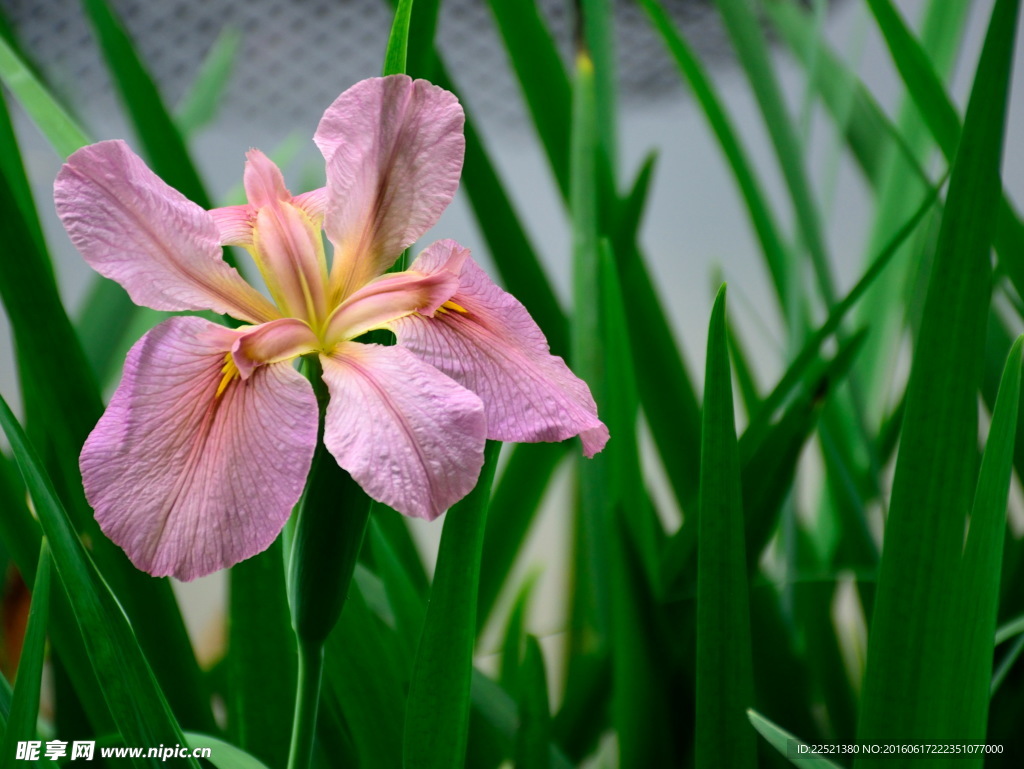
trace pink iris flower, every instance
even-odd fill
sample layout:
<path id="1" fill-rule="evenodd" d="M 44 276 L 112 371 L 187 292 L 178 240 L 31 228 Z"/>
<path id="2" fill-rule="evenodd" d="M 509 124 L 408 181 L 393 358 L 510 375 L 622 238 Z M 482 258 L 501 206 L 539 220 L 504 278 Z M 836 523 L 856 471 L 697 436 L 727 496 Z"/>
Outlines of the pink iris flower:
<path id="1" fill-rule="evenodd" d="M 408 515 L 432 520 L 473 489 L 480 471 L 485 439 L 526 442 L 560 441 L 579 434 L 587 457 L 601 450 L 609 437 L 587 386 L 550 352 L 544 336 L 520 302 L 494 284 L 461 246 L 448 239 L 431 244 L 404 272 L 385 273 L 402 252 L 435 224 L 457 189 L 464 155 L 463 112 L 454 95 L 425 81 L 393 76 L 362 81 L 341 95 L 326 111 L 313 138 L 326 160 L 326 187 L 294 197 L 276 165 L 257 150 L 249 150 L 243 175 L 248 204 L 205 211 L 163 182 L 120 140 L 81 148 L 68 159 L 55 182 L 56 209 L 74 244 L 97 272 L 120 283 L 135 303 L 163 311 L 213 310 L 244 322 L 235 330 L 198 317 L 174 316 L 147 333 L 129 352 L 120 385 L 82 450 L 80 461 L 85 491 L 102 529 L 146 573 L 189 580 L 234 564 L 264 550 L 276 538 L 301 495 L 318 439 L 318 406 L 311 384 L 294 367 L 297 356 L 318 353 L 330 398 L 323 423 L 325 447 L 372 498 Z M 222 259 L 224 244 L 247 248 L 268 288 L 269 300 Z M 373 329 L 391 329 L 397 338 L 395 347 L 353 341 Z M 334 248 L 328 263 L 321 228 Z"/>

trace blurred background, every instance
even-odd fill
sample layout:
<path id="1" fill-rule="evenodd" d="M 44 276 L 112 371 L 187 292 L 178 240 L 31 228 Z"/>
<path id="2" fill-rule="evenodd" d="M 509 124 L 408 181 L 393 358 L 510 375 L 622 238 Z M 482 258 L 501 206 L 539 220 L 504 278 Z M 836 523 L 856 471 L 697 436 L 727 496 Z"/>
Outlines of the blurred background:
<path id="1" fill-rule="evenodd" d="M 279 160 L 293 193 L 323 185 L 322 160 L 310 139 L 325 106 L 356 81 L 379 74 L 391 19 L 391 6 L 383 0 L 113 0 L 169 105 L 184 119 L 207 120 L 190 145 L 205 182 L 219 204 L 235 203 L 246 148 L 259 147 Z M 617 0 L 615 26 L 621 97 L 619 105 L 620 178 L 629 179 L 651 151 L 659 156 L 641 235 L 656 283 L 693 371 L 702 370 L 707 319 L 716 287 L 723 279 L 730 282 L 730 313 L 747 345 L 760 384 L 770 386 L 779 375 L 786 345 L 763 262 L 736 187 L 699 106 L 692 99 L 642 10 L 630 0 Z M 569 303 L 571 258 L 568 219 L 486 3 L 476 0 L 445 0 L 440 19 L 437 45 L 563 301 Z M 55 90 L 68 101 L 92 137 L 134 140 L 77 0 L 0 0 L 3 11 Z M 874 200 L 846 153 L 837 152 L 840 137 L 817 103 L 808 109 L 805 71 L 776 45 L 777 68 L 794 114 L 800 115 L 816 197 L 827 224 L 828 247 L 842 291 L 861 273 Z M 666 0 L 665 5 L 707 63 L 783 222 L 792 221 L 789 199 L 758 108 L 707 0 Z M 567 471 L 554 490 L 515 569 L 541 576 L 530 628 L 551 646 L 565 627 L 566 569 L 559 565 L 569 524 Z M 904 90 L 867 10 L 857 0 L 809 2 L 825 34 L 891 115 Z M 92 274 L 71 246 L 46 200 L 60 161 L 12 101 L 19 138 L 40 207 L 67 307 L 74 314 Z M 224 574 L 181 587 L 189 624 L 207 661 L 220 649 Z M 1024 200 L 1024 132 L 1024 59 L 1017 58 L 1006 145 L 1003 182 L 1013 199 Z M 232 71 L 216 113 L 190 116 L 189 87 L 200 71 L 234 50 Z M 467 245 L 486 267 L 490 258 L 465 198 L 460 194 L 424 243 L 436 237 L 452 237 Z M 962 110 L 992 3 L 975 2 L 951 91 Z M 541 0 L 539 4 L 569 63 L 573 10 L 570 0 Z M 17 388 L 6 318 L 0 313 L 0 390 L 17 405 Z M 663 515 L 679 518 L 654 452 L 645 450 L 645 468 Z M 429 563 L 441 526 L 416 525 Z M 916 20 L 925 4 L 918 0 L 897 3 L 908 19 Z"/>

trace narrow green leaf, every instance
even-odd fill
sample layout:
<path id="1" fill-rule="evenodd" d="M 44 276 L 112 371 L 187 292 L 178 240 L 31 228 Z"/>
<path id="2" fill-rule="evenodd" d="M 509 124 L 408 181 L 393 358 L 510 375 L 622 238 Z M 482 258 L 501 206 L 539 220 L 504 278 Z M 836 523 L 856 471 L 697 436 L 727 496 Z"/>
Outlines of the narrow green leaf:
<path id="1" fill-rule="evenodd" d="M 53 553 L 53 561 L 66 592 L 74 597 L 73 608 L 89 653 L 89 657 L 111 713 L 126 744 L 141 745 L 177 744 L 183 741 L 182 733 L 161 692 L 124 613 L 96 571 L 31 447 L 5 401 L 0 397 L 0 423 L 13 449 Z M 159 759 L 133 759 L 135 766 L 160 766 Z M 188 764 L 198 769 L 198 762 L 189 759 Z"/>
<path id="2" fill-rule="evenodd" d="M 520 701 L 520 673 L 523 665 L 522 656 L 524 651 L 527 632 L 526 627 L 529 602 L 536 582 L 537 572 L 527 577 L 516 596 L 506 622 L 501 651 L 501 663 L 499 673 L 499 682 L 503 689 L 516 699 Z"/>
<path id="3" fill-rule="evenodd" d="M 724 286 L 716 298 L 710 321 L 704 397 L 698 551 L 696 667 L 696 695 L 695 764 L 696 768 L 727 766 L 740 769 L 756 765 L 755 741 L 743 715 L 752 702 L 753 692 L 749 609 L 739 457 L 734 423 L 731 378 L 726 336 Z"/>
<path id="4" fill-rule="evenodd" d="M 765 36 L 750 0 L 715 0 L 731 40 L 760 106 L 763 119 L 770 136 L 793 203 L 801 238 L 810 255 L 820 293 L 828 306 L 834 304 L 836 292 L 819 214 L 805 168 L 805 161 L 793 122 L 786 107 Z"/>
<path id="5" fill-rule="evenodd" d="M 400 638 L 371 611 L 360 588 L 354 583 L 341 617 L 326 643 L 321 723 L 318 732 L 325 745 L 324 734 L 341 728 L 349 737 L 356 760 L 343 766 L 358 766 L 362 769 L 396 769 L 402 762 L 402 712 L 411 661 Z"/>
<path id="6" fill-rule="evenodd" d="M 772 391 L 763 401 L 760 409 L 751 420 L 746 432 L 754 440 L 765 428 L 771 416 L 785 400 L 796 383 L 806 374 L 807 368 L 815 358 L 822 343 L 839 328 L 845 316 L 860 299 L 868 288 L 885 269 L 899 248 L 914 231 L 936 203 L 941 183 L 929 191 L 915 213 L 905 223 L 876 257 L 865 272 L 844 298 L 834 304 L 825 321 L 815 332 L 809 335 L 800 351 Z"/>
<path id="7" fill-rule="evenodd" d="M 433 48 L 441 0 L 417 0 L 413 5 L 408 36 L 406 72 L 414 78 L 423 78 L 434 82 L 436 59 L 434 55 Z"/>
<path id="8" fill-rule="evenodd" d="M 407 56 L 410 30 L 410 22 L 413 6 L 413 0 L 399 0 L 393 21 L 384 58 L 383 75 L 402 74 L 406 73 Z"/>
<path id="9" fill-rule="evenodd" d="M 206 759 L 218 769 L 268 769 L 267 765 L 235 746 L 209 735 L 193 732 L 185 732 L 184 736 L 190 748 L 210 748 L 210 757 Z"/>
<path id="10" fill-rule="evenodd" d="M 608 198 L 615 194 L 614 183 L 617 165 L 617 155 L 616 66 L 614 26 L 614 4 L 609 0 L 581 0 L 577 7 L 581 17 L 582 39 L 577 39 L 577 44 L 584 46 L 593 70 L 593 95 L 596 120 L 597 180 L 607 187 L 602 191 Z"/>
<path id="11" fill-rule="evenodd" d="M 36 739 L 42 673 L 44 664 L 50 593 L 50 557 L 45 538 L 41 547 L 27 626 L 19 661 L 10 711 L 2 744 L 0 767 L 11 769 L 18 765 L 16 758 L 16 748 L 19 741 Z"/>
<path id="12" fill-rule="evenodd" d="M 877 22 L 899 72 L 946 159 L 952 163 L 960 145 L 964 141 L 956 108 L 943 87 L 927 53 L 909 30 L 889 0 L 868 0 L 868 5 Z M 999 211 L 994 239 L 1001 266 L 1010 278 L 1020 296 L 1024 296 L 1024 225 L 1014 210 L 1009 198 L 1005 193 L 993 204 Z"/>
<path id="13" fill-rule="evenodd" d="M 904 330 L 906 307 L 905 295 L 914 275 L 919 269 L 923 249 L 912 240 L 896 254 L 889 279 L 875 284 L 866 296 L 857 317 L 871 321 L 871 331 L 859 368 L 863 375 L 857 379 L 864 385 L 865 399 L 872 412 L 870 419 L 874 422 L 886 406 L 888 391 L 891 386 L 891 364 Z M 927 184 L 900 152 L 890 144 L 889 151 L 884 154 L 878 195 L 875 206 L 876 214 L 867 249 L 867 255 L 876 253 L 912 212 L 914 202 L 927 191 Z M 927 7 L 921 30 L 922 42 L 929 50 L 937 71 L 949 78 L 967 25 L 966 17 L 973 4 L 970 0 L 932 0 Z M 908 149 L 920 163 L 926 163 L 934 152 L 933 142 L 916 106 L 908 95 L 901 106 L 898 129 Z"/>
<path id="14" fill-rule="evenodd" d="M 964 511 L 969 509 L 975 481 L 977 426 L 977 392 L 980 387 L 991 286 L 989 251 L 995 228 L 1009 75 L 1020 0 L 996 0 L 978 67 L 953 171 L 907 391 L 907 405 L 896 468 L 873 617 L 858 737 L 868 741 L 969 739 L 968 735 L 934 733 L 949 728 L 951 711 L 957 706 L 960 661 L 953 656 L 954 629 L 959 622 L 950 599 L 960 561 L 965 525 Z M 857 766 L 881 764 L 881 758 L 860 757 Z"/>
<path id="15" fill-rule="evenodd" d="M 815 21 L 807 11 L 791 0 L 773 0 L 762 5 L 784 43 L 809 74 L 809 83 L 816 88 L 826 107 L 845 134 L 846 141 L 866 178 L 876 190 L 882 186 L 887 159 L 895 153 L 918 180 L 927 180 L 927 174 L 900 132 L 885 114 L 870 92 L 820 35 Z"/>
<path id="16" fill-rule="evenodd" d="M 1024 651 L 1024 635 L 1018 637 L 1011 647 L 1006 653 L 993 673 L 990 689 L 991 695 L 993 698 L 1015 663 L 1021 656 Z"/>
<path id="17" fill-rule="evenodd" d="M 528 634 L 520 679 L 519 696 L 519 728 L 516 741 L 515 762 L 516 769 L 550 769 L 551 765 L 549 748 L 551 727 L 546 675 L 542 651 L 536 638 Z"/>
<path id="18" fill-rule="evenodd" d="M 485 675 L 474 669 L 471 684 L 471 695 L 474 708 L 485 722 L 511 747 L 515 740 L 518 719 L 516 702 L 500 686 Z M 570 769 L 574 764 L 569 761 L 558 747 L 551 745 L 549 751 L 550 769 Z"/>
<path id="19" fill-rule="evenodd" d="M 241 45 L 242 36 L 238 30 L 230 27 L 225 27 L 214 41 L 189 89 L 176 109 L 175 120 L 180 132 L 188 137 L 214 120 L 223 101 L 224 93 L 233 71 Z"/>
<path id="20" fill-rule="evenodd" d="M 572 442 L 557 443 L 517 444 L 510 447 L 511 455 L 496 485 L 490 508 L 483 546 L 477 619 L 478 630 L 482 630 L 490 618 L 500 592 L 520 551 L 559 463 L 571 449 Z"/>
<path id="21" fill-rule="evenodd" d="M 225 696 L 231 739 L 238 746 L 271 766 L 285 766 L 296 684 L 296 643 L 289 619 L 282 540 L 279 536 L 267 550 L 234 566 L 229 572 L 228 651 L 225 662 L 226 670 Z"/>
<path id="22" fill-rule="evenodd" d="M 1020 616 L 1015 619 L 1000 626 L 996 630 L 994 643 L 997 645 L 1003 643 L 1017 635 L 1024 634 L 1024 616 Z"/>
<path id="23" fill-rule="evenodd" d="M 659 0 L 640 0 L 642 5 L 675 61 L 680 73 L 687 81 L 713 131 L 732 172 L 743 198 L 777 294 L 783 306 L 787 306 L 786 299 L 789 288 L 787 255 L 777 223 L 751 163 L 722 101 L 719 97 L 710 78 L 690 45 L 676 27 Z"/>
<path id="24" fill-rule="evenodd" d="M 955 687 L 959 709 L 951 713 L 947 730 L 961 729 L 964 739 L 984 741 L 989 701 L 1004 537 L 1021 387 L 1022 352 L 1024 337 L 1019 337 L 1010 351 L 1000 386 L 978 479 L 963 558 L 954 594 L 951 599 L 958 607 L 955 613 L 959 637 L 952 642 L 959 647 L 954 656 L 962 672 L 961 685 Z M 983 756 L 971 759 L 976 766 L 982 765 Z"/>
<path id="25" fill-rule="evenodd" d="M 203 208 L 210 209 L 212 204 L 192 163 L 181 134 L 165 106 L 153 79 L 146 69 L 124 27 L 107 0 L 83 0 L 85 12 L 94 29 L 99 46 L 153 170 L 166 182 Z"/>
<path id="26" fill-rule="evenodd" d="M 608 403 L 599 301 L 601 285 L 600 277 L 597 172 L 598 143 L 594 67 L 587 53 L 581 50 L 577 53 L 574 92 L 570 179 L 570 208 L 572 216 L 574 322 L 571 359 L 576 373 L 590 385 L 600 414 Z M 607 645 L 611 619 L 611 533 L 615 501 L 611 478 L 611 461 L 605 452 L 591 459 L 578 459 L 579 489 L 576 509 L 572 569 L 573 586 L 570 613 L 570 635 L 567 650 L 567 689 L 575 689 L 587 653 L 593 653 Z"/>
<path id="27" fill-rule="evenodd" d="M 811 756 L 808 745 L 751 709 L 746 712 L 752 726 L 783 756 L 788 757 L 793 765 L 802 769 L 841 769 L 838 765 L 820 756 L 796 758 L 789 753 L 791 745 L 797 750 L 802 747 L 808 750 L 807 756 Z"/>
<path id="28" fill-rule="evenodd" d="M 485 452 L 485 462 L 476 488 L 446 513 L 430 599 L 413 669 L 405 715 L 403 765 L 408 769 L 461 769 L 464 764 L 468 733 L 473 649 L 475 639 L 477 595 L 481 553 L 489 500 L 500 443 L 488 442 Z M 438 713 L 444 713 L 444 719 L 437 719 Z"/>
<path id="29" fill-rule="evenodd" d="M 415 656 L 416 641 L 423 625 L 426 607 L 426 595 L 418 589 L 406 566 L 395 552 L 391 544 L 383 533 L 376 519 L 371 517 L 369 533 L 377 574 L 383 583 L 389 605 L 393 613 L 396 632 L 410 660 Z"/>
<path id="30" fill-rule="evenodd" d="M 569 148 L 571 128 L 571 88 L 566 70 L 551 33 L 541 15 L 535 0 L 489 0 L 488 2 L 541 141 L 555 180 L 564 199 L 569 199 Z"/>
<path id="31" fill-rule="evenodd" d="M 4 38 L 0 35 L 0 79 L 15 97 L 59 155 L 65 157 L 90 142 L 88 137 L 36 77 L 32 70 L 18 55 Z"/>

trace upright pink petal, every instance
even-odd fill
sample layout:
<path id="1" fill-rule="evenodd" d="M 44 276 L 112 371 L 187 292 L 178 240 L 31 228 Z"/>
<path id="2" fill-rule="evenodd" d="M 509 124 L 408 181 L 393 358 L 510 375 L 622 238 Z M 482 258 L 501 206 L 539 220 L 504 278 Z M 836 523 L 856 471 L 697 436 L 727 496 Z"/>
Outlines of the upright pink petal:
<path id="1" fill-rule="evenodd" d="M 551 355 L 544 335 L 520 302 L 494 284 L 482 269 L 470 258 L 462 265 L 459 288 L 451 299 L 457 307 L 443 309 L 430 318 L 419 315 L 409 315 L 392 324 L 398 343 L 481 397 L 486 408 L 489 439 L 522 442 L 560 441 L 580 434 L 585 455 L 591 456 L 604 448 L 609 432 L 597 416 L 596 407 L 588 386 L 571 372 L 561 357 Z M 410 269 L 430 273 L 448 263 L 453 253 L 464 249 L 451 240 L 434 243 L 417 258 Z"/>
<path id="2" fill-rule="evenodd" d="M 220 231 L 212 216 L 158 178 L 122 141 L 107 141 L 82 148 L 70 156 L 55 181 L 56 209 L 75 246 L 97 272 L 122 284 L 135 303 L 164 311 L 200 310 L 209 309 L 255 323 L 280 316 L 274 307 L 222 259 Z"/>
<path id="3" fill-rule="evenodd" d="M 458 188 L 464 153 L 464 112 L 453 94 L 422 80 L 414 81 L 402 74 L 365 80 L 348 89 L 326 111 L 313 138 L 327 161 L 328 199 L 324 227 L 336 250 L 331 277 L 333 296 L 343 298 L 386 269 L 406 247 L 413 243 L 436 222 Z"/>
<path id="4" fill-rule="evenodd" d="M 325 445 L 341 466 L 362 486 L 369 496 L 405 514 L 428 519 L 435 518 L 474 488 L 482 465 L 486 428 L 483 407 L 479 398 L 401 348 L 343 343 L 332 356 L 321 356 L 325 380 L 331 394 L 325 418 Z"/>
<path id="5" fill-rule="evenodd" d="M 264 550 L 276 538 L 301 494 L 317 438 L 317 403 L 311 387 L 287 362 L 259 367 L 246 381 L 238 378 L 226 355 L 237 333 L 195 317 L 176 317 L 162 323 L 141 339 L 129 353 L 121 384 L 83 449 L 80 462 L 86 494 L 102 530 L 127 553 L 135 566 L 156 576 L 172 575 L 186 581 L 232 565 Z"/>

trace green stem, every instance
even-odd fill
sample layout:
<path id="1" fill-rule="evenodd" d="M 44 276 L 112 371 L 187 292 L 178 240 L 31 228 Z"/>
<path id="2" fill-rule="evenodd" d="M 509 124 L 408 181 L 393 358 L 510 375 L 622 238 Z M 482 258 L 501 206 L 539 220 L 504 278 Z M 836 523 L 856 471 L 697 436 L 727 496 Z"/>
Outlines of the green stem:
<path id="1" fill-rule="evenodd" d="M 316 727 L 324 658 L 323 644 L 318 642 L 308 643 L 300 642 L 298 648 L 298 677 L 295 710 L 288 764 L 288 769 L 308 769 L 311 763 Z"/>

